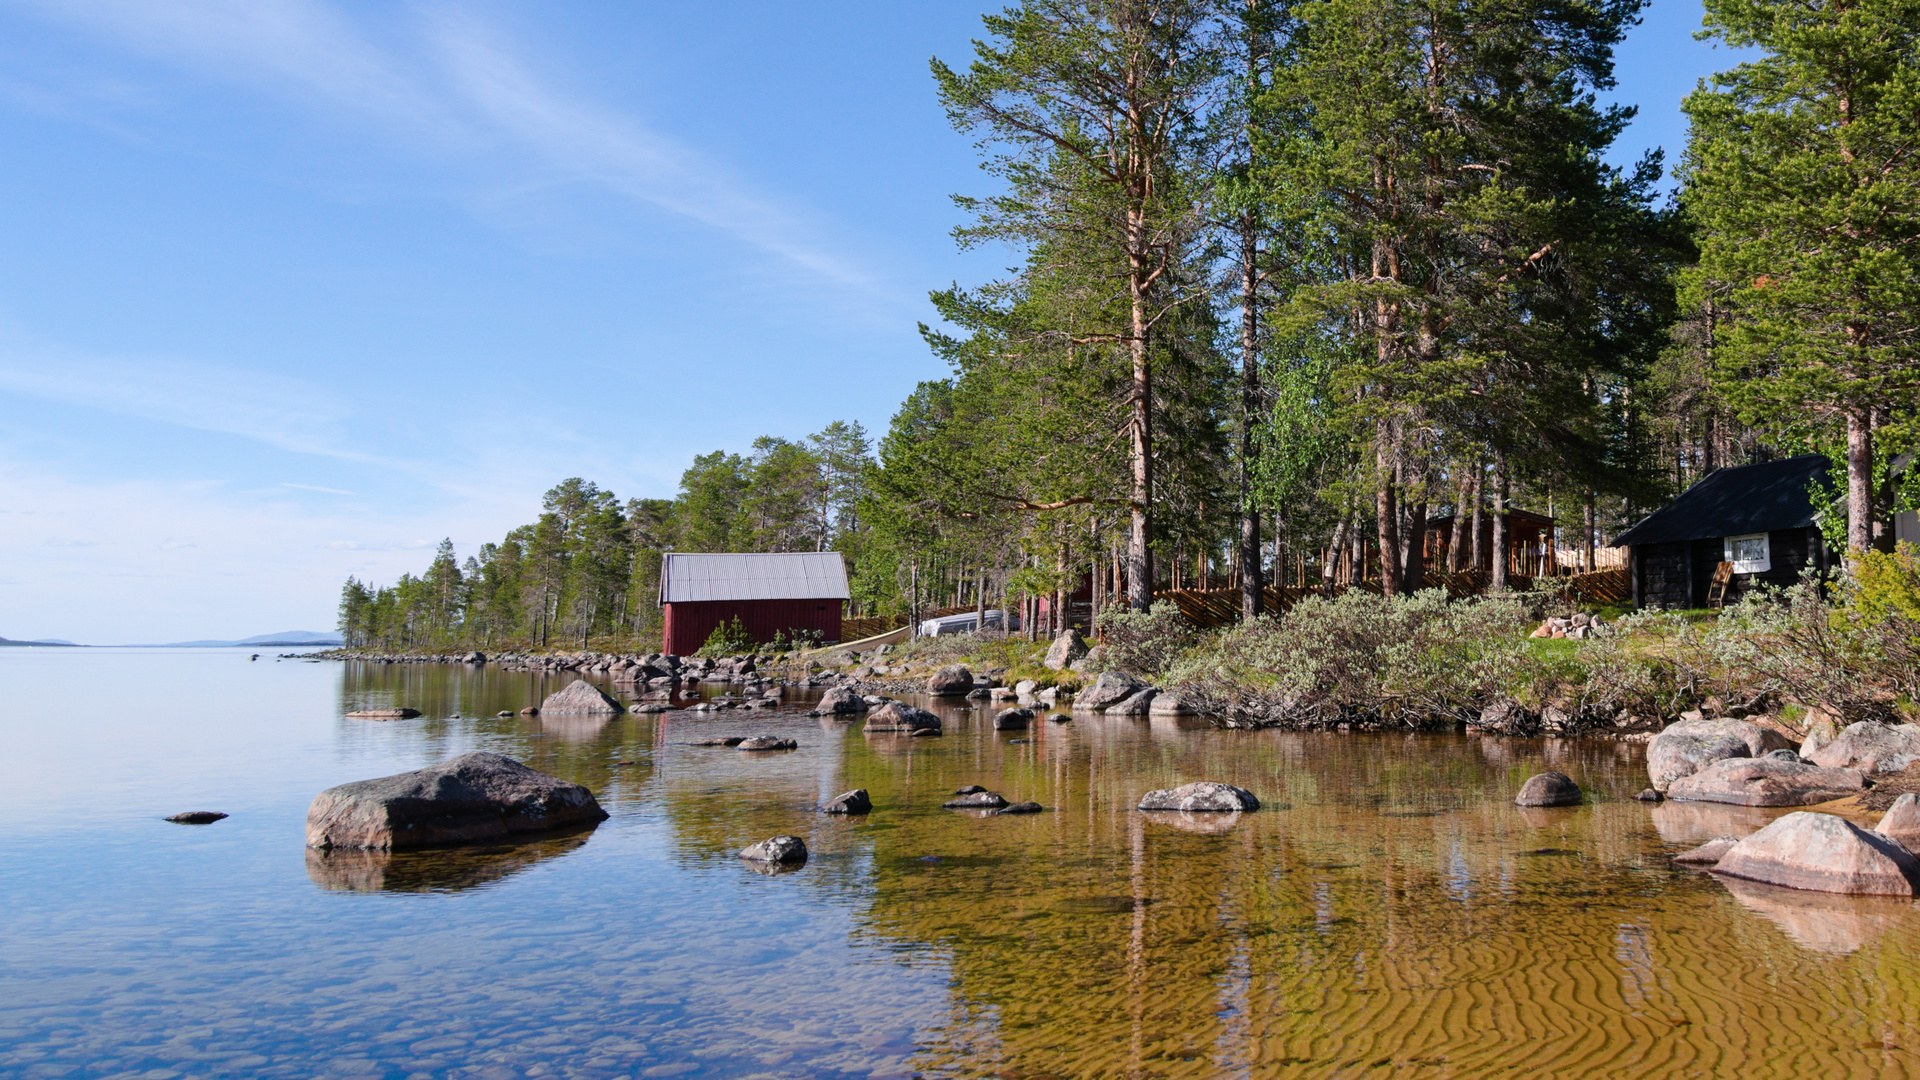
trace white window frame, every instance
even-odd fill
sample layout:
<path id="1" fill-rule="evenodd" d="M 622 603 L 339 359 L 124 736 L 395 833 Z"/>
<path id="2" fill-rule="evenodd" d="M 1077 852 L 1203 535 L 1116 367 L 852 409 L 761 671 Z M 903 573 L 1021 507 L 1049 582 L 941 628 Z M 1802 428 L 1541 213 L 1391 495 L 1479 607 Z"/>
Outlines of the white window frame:
<path id="1" fill-rule="evenodd" d="M 1771 570 L 1771 556 L 1769 536 L 1764 532 L 1723 537 L 1723 560 L 1733 563 L 1733 570 L 1735 574 L 1765 573 Z M 1760 544 L 1761 556 L 1756 559 L 1735 559 L 1736 542 L 1758 540 Z"/>

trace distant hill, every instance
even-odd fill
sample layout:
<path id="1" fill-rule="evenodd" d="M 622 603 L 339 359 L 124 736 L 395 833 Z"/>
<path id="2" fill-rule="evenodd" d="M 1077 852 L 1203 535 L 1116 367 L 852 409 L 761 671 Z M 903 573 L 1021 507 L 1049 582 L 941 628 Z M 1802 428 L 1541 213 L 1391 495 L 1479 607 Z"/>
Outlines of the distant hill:
<path id="1" fill-rule="evenodd" d="M 45 646 L 78 647 L 74 642 L 56 639 L 14 640 L 0 637 L 0 647 L 13 646 Z"/>
<path id="2" fill-rule="evenodd" d="M 199 640 L 176 642 L 159 645 L 141 645 L 132 647 L 195 648 L 240 647 L 263 647 L 286 646 L 294 647 L 331 646 L 344 644 L 338 634 L 302 631 L 288 631 L 274 634 L 267 634 L 236 640 Z"/>

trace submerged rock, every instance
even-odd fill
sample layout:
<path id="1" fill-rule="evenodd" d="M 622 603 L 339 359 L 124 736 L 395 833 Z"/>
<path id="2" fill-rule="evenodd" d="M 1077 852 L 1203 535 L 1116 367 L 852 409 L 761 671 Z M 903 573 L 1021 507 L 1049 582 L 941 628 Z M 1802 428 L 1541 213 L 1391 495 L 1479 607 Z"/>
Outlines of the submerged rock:
<path id="1" fill-rule="evenodd" d="M 842 794 L 823 804 L 821 808 L 823 812 L 831 814 L 862 815 L 870 813 L 873 808 L 868 789 L 858 788 Z"/>
<path id="2" fill-rule="evenodd" d="M 974 686 L 974 676 L 965 665 L 949 665 L 940 669 L 927 680 L 927 694 L 934 696 L 961 696 L 970 693 Z"/>
<path id="3" fill-rule="evenodd" d="M 388 708 L 361 710 L 346 713 L 346 718 L 354 719 L 383 720 L 410 719 L 422 715 L 419 710 L 404 708 Z"/>
<path id="4" fill-rule="evenodd" d="M 1831 741 L 1812 749 L 1806 759 L 1819 766 L 1852 768 L 1867 774 L 1902 771 L 1920 758 L 1920 726 L 1909 724 L 1892 725 L 1871 721 L 1862 721 L 1848 725 Z"/>
<path id="5" fill-rule="evenodd" d="M 1036 802 L 1025 801 L 1008 805 L 999 809 L 994 813 L 1005 815 L 1020 815 L 1042 813 L 1044 808 Z"/>
<path id="6" fill-rule="evenodd" d="M 1172 789 L 1149 791 L 1138 804 L 1138 810 L 1147 811 L 1227 812 L 1258 810 L 1260 801 L 1248 791 L 1231 785 L 1215 782 L 1194 782 Z"/>
<path id="7" fill-rule="evenodd" d="M 1700 771 L 1675 781 L 1665 794 L 1672 800 L 1711 802 L 1760 807 L 1803 806 L 1859 794 L 1865 787 L 1864 775 L 1852 769 L 1827 768 L 1773 758 L 1733 758 L 1716 761 Z"/>
<path id="8" fill-rule="evenodd" d="M 698 740 L 692 745 L 706 747 L 735 747 L 746 741 L 746 737 L 738 736 L 728 736 L 726 737 L 715 737 Z"/>
<path id="9" fill-rule="evenodd" d="M 626 711 L 624 706 L 595 686 L 582 680 L 575 680 L 569 686 L 546 697 L 539 707 L 541 714 L 618 714 Z"/>
<path id="10" fill-rule="evenodd" d="M 957 796 L 968 795 L 988 790 L 980 785 L 965 785 L 955 790 L 953 794 Z"/>
<path id="11" fill-rule="evenodd" d="M 1008 805 L 1008 801 L 996 792 L 981 790 L 945 802 L 941 805 L 947 809 L 998 809 Z"/>
<path id="12" fill-rule="evenodd" d="M 906 733 L 910 734 L 925 730 L 936 732 L 941 730 L 941 721 L 936 715 L 903 702 L 894 701 L 869 714 L 864 726 L 865 732 Z"/>
<path id="13" fill-rule="evenodd" d="M 1673 861 L 1686 864 L 1715 865 L 1739 842 L 1739 837 L 1723 836 L 1712 839 L 1694 848 L 1674 856 Z"/>
<path id="14" fill-rule="evenodd" d="M 537 771 L 507 756 L 475 751 L 417 771 L 336 786 L 321 792 L 309 806 L 305 839 L 308 847 L 396 849 L 503 839 L 509 836 L 602 821 L 608 816 L 587 788 Z"/>
<path id="15" fill-rule="evenodd" d="M 739 858 L 753 862 L 781 864 L 794 864 L 806 862 L 808 851 L 803 840 L 794 836 L 780 835 L 753 844 L 739 852 Z"/>
<path id="16" fill-rule="evenodd" d="M 1582 792 L 1573 780 L 1562 773 L 1550 771 L 1532 776 L 1524 783 L 1515 799 L 1516 805 L 1527 807 L 1550 807 L 1579 805 L 1582 801 Z"/>
<path id="17" fill-rule="evenodd" d="M 1920 861 L 1895 841 L 1833 815 L 1795 811 L 1733 845 L 1713 869 L 1716 873 L 1795 889 L 1861 895 L 1913 896 L 1920 887 Z"/>
<path id="18" fill-rule="evenodd" d="M 168 816 L 164 820 L 174 823 L 193 825 L 201 825 L 210 824 L 228 817 L 227 813 L 214 811 L 189 811 Z"/>
<path id="19" fill-rule="evenodd" d="M 737 744 L 736 748 L 743 751 L 762 751 L 793 750 L 799 748 L 796 740 L 782 738 L 771 736 L 757 736 L 743 739 Z"/>

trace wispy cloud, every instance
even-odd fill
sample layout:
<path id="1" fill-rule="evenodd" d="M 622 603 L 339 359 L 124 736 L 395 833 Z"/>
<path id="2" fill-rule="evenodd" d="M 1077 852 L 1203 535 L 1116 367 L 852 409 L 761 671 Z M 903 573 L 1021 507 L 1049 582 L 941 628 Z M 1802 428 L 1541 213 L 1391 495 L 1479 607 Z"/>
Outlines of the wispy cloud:
<path id="1" fill-rule="evenodd" d="M 291 488 L 344 496 L 353 496 L 358 493 L 350 491 L 328 487 L 288 482 L 281 482 L 281 486 Z"/>
<path id="2" fill-rule="evenodd" d="M 904 303 L 889 284 L 845 254 L 805 210 L 785 203 L 698 149 L 653 128 L 641 119 L 562 92 L 478 19 L 449 12 L 377 25 L 369 15 L 351 19 L 335 6 L 315 0 L 2 0 L 201 74 L 263 88 L 276 95 L 404 135 L 414 147 L 501 145 L 543 172 L 600 185 L 624 197 L 684 217 L 800 268 L 821 282 L 873 302 Z"/>

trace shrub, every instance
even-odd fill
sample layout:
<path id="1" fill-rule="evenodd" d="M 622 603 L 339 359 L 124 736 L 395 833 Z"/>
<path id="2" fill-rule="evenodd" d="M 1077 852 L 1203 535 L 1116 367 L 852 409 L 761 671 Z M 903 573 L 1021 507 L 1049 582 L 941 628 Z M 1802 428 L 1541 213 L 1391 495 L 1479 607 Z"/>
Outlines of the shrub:
<path id="1" fill-rule="evenodd" d="M 1145 613 L 1122 609 L 1111 609 L 1098 615 L 1097 626 L 1101 640 L 1100 657 L 1105 666 L 1153 680 L 1171 669 L 1200 639 L 1200 632 L 1180 613 L 1176 603 L 1163 600 L 1155 602 Z"/>
<path id="2" fill-rule="evenodd" d="M 746 631 L 737 615 L 729 622 L 724 622 L 716 626 L 706 641 L 693 655 L 700 657 L 719 657 L 735 655 L 754 651 L 756 644 L 754 640 Z"/>

